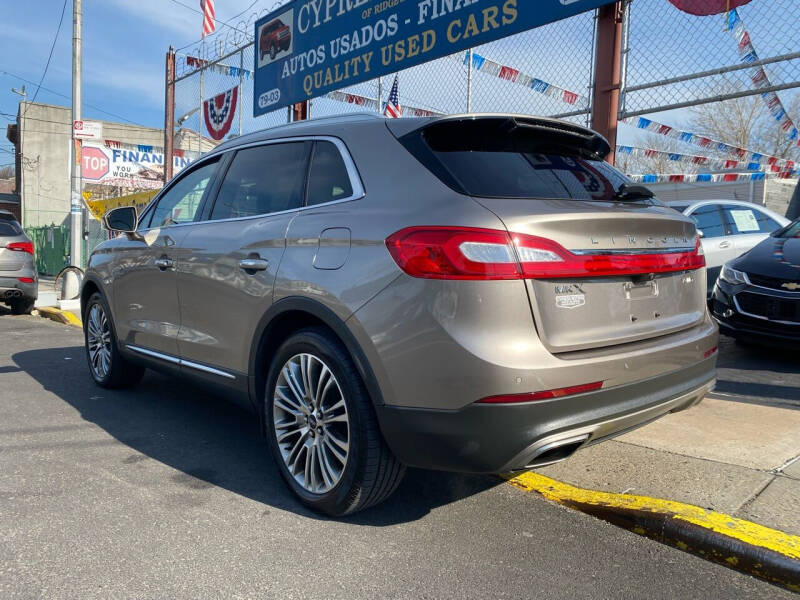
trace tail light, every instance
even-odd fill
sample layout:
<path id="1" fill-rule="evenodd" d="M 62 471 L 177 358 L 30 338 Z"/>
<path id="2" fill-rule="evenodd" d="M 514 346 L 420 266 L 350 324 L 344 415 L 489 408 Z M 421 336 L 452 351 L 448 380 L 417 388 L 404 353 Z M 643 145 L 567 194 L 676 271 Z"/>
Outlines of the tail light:
<path id="1" fill-rule="evenodd" d="M 18 280 L 23 283 L 33 283 L 34 281 L 34 279 L 30 277 L 19 277 Z"/>
<path id="2" fill-rule="evenodd" d="M 578 394 L 596 390 L 602 388 L 603 381 L 589 383 L 560 388 L 529 393 L 516 394 L 493 396 L 484 398 L 478 401 L 478 403 L 491 404 L 499 404 L 516 403 L 559 398 Z"/>
<path id="3" fill-rule="evenodd" d="M 545 238 L 490 229 L 447 227 L 410 227 L 397 232 L 386 240 L 387 248 L 397 264 L 406 273 L 415 277 L 437 279 L 479 279 L 568 278 L 656 273 L 698 269 L 706 265 L 698 236 L 694 250 L 659 253 L 631 253 L 614 254 L 602 251 L 595 253 L 572 252 L 555 242 Z"/>
<path id="4" fill-rule="evenodd" d="M 9 250 L 16 251 L 25 252 L 34 255 L 34 246 L 32 242 L 28 241 L 29 242 L 15 242 L 9 243 L 5 248 Z"/>

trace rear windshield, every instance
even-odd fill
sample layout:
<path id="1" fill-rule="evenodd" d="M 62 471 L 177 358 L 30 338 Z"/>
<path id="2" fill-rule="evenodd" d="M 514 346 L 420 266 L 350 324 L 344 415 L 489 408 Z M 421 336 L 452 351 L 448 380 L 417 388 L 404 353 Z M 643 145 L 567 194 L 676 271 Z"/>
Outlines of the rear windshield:
<path id="1" fill-rule="evenodd" d="M 14 221 L 4 219 L 0 219 L 0 236 L 18 236 L 22 234 L 22 230 L 20 226 Z"/>
<path id="2" fill-rule="evenodd" d="M 404 136 L 401 140 L 412 153 L 447 185 L 464 194 L 480 197 L 529 199 L 533 198 L 590 201 L 612 201 L 620 187 L 631 180 L 599 157 L 595 141 L 580 132 L 574 133 L 566 123 L 563 130 L 521 126 L 507 123 L 477 120 L 470 122 L 436 124 L 422 131 Z"/>

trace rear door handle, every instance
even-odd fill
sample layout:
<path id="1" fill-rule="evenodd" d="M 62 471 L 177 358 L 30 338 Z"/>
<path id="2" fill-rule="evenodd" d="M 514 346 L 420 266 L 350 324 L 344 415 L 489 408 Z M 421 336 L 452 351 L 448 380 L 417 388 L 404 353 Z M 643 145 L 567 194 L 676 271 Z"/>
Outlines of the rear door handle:
<path id="1" fill-rule="evenodd" d="M 269 264 L 267 260 L 259 258 L 246 258 L 239 261 L 239 267 L 248 272 L 264 271 L 268 268 Z"/>
<path id="2" fill-rule="evenodd" d="M 729 241 L 723 241 L 719 243 L 719 248 L 728 248 L 731 246 L 731 242 Z"/>
<path id="3" fill-rule="evenodd" d="M 172 268 L 174 263 L 172 259 L 165 257 L 161 257 L 154 261 L 155 266 L 162 270 L 162 271 L 167 269 Z"/>

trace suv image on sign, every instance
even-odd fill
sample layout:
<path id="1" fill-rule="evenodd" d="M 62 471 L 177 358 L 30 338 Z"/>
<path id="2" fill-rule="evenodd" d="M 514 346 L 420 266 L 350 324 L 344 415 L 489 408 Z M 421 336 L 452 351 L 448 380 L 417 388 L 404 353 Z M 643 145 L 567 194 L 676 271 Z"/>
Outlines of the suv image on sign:
<path id="1" fill-rule="evenodd" d="M 307 506 L 332 515 L 349 514 L 382 501 L 397 487 L 407 466 L 478 473 L 506 472 L 563 460 L 576 450 L 698 403 L 714 384 L 718 331 L 706 308 L 704 258 L 693 221 L 659 203 L 646 188 L 633 185 L 604 159 L 610 146 L 599 134 L 568 123 L 524 116 L 479 115 L 387 120 L 376 116 L 358 115 L 300 122 L 241 137 L 219 146 L 171 180 L 137 220 L 134 208 L 118 208 L 105 215 L 108 227 L 126 233 L 99 245 L 91 255 L 81 296 L 89 370 L 100 387 L 135 385 L 145 366 L 236 392 L 258 416 L 273 457 L 289 487 Z"/>
<path id="2" fill-rule="evenodd" d="M 4 302 L 10 307 L 13 314 L 26 314 L 31 312 L 38 294 L 38 278 L 34 258 L 34 245 L 12 213 L 5 210 L 0 210 L 0 302 Z"/>
<path id="3" fill-rule="evenodd" d="M 283 23 L 279 18 L 264 26 L 261 32 L 259 42 L 259 59 L 262 60 L 266 54 L 269 54 L 270 59 L 274 60 L 278 51 L 283 51 L 288 50 L 291 44 L 291 31 L 289 27 Z"/>

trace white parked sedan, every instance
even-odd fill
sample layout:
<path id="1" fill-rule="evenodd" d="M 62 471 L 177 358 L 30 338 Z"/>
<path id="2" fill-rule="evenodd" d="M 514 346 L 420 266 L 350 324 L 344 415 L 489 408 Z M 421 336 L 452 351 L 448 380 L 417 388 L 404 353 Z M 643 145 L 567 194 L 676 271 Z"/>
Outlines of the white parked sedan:
<path id="1" fill-rule="evenodd" d="M 708 274 L 708 290 L 709 296 L 723 264 L 739 256 L 752 248 L 776 230 L 790 223 L 788 219 L 762 206 L 750 202 L 731 200 L 705 200 L 696 202 L 676 201 L 666 203 L 672 208 L 692 218 L 696 223 L 705 255 Z"/>

